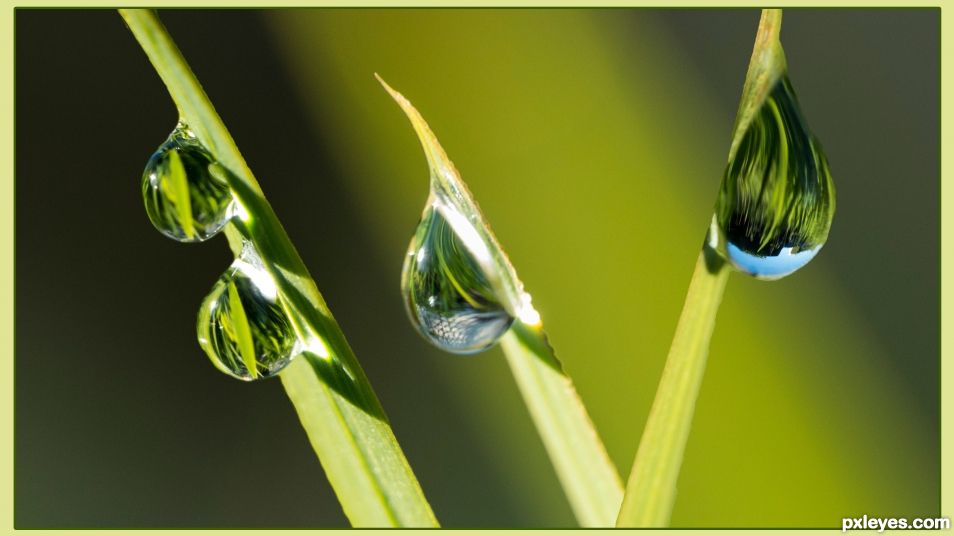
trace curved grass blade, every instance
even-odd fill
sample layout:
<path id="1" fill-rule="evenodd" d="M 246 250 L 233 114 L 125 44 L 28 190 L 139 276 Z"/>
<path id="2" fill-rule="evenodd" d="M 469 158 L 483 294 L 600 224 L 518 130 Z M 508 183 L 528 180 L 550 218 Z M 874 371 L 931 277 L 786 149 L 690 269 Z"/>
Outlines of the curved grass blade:
<path id="1" fill-rule="evenodd" d="M 629 479 L 617 523 L 618 527 L 668 527 L 676 494 L 676 485 L 707 358 L 709 344 L 719 306 L 730 271 L 727 264 L 709 245 L 707 240 L 697 261 L 655 399 L 648 418 Z M 782 14 L 780 9 L 764 9 L 762 14 L 737 116 L 729 157 L 731 162 L 750 123 L 775 83 L 786 71 L 785 61 L 779 38 Z"/>
<path id="2" fill-rule="evenodd" d="M 478 262 L 503 306 L 515 319 L 513 325 L 500 341 L 515 379 L 578 521 L 584 527 L 609 527 L 615 523 L 622 497 L 622 482 L 599 437 L 570 379 L 547 341 L 540 318 L 514 269 L 455 167 L 420 114 L 407 99 L 375 75 L 408 117 L 420 140 L 430 168 L 432 190 L 438 190 L 455 205 L 454 209 L 464 216 L 456 226 L 454 220 L 448 221 L 455 232 L 466 235 L 475 233 L 479 236 L 465 242 L 483 250 L 473 258 Z"/>
<path id="3" fill-rule="evenodd" d="M 196 135 L 223 166 L 228 183 L 240 208 L 239 216 L 225 229 L 230 245 L 237 255 L 244 240 L 252 242 L 275 281 L 304 351 L 279 375 L 346 514 L 354 527 L 436 527 L 437 522 L 376 398 L 364 373 L 311 277 L 231 137 L 198 81 L 154 12 L 141 9 L 120 9 L 121 14 L 170 92 L 182 117 L 186 118 Z"/>

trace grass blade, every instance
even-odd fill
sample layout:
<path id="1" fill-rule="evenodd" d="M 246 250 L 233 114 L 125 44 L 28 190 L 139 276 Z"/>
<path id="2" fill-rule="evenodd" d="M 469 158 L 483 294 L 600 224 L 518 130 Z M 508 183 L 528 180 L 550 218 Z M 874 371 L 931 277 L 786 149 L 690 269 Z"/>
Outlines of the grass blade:
<path id="1" fill-rule="evenodd" d="M 622 482 L 599 437 L 574 386 L 548 343 L 539 317 L 503 249 L 499 244 L 458 172 L 422 116 L 406 98 L 378 77 L 380 82 L 406 114 L 419 138 L 432 173 L 432 186 L 452 192 L 459 209 L 474 226 L 459 232 L 474 232 L 480 236 L 468 243 L 486 245 L 487 255 L 478 255 L 486 264 L 485 270 L 515 321 L 509 332 L 500 341 L 515 378 L 576 517 L 581 525 L 587 527 L 610 527 L 615 523 L 623 493 Z"/>
<path id="2" fill-rule="evenodd" d="M 705 368 L 709 345 L 718 309 L 730 271 L 729 266 L 706 243 L 699 255 L 654 402 L 649 415 L 629 479 L 617 522 L 618 527 L 668 527 L 676 494 L 676 485 L 699 391 Z M 737 116 L 729 157 L 730 162 L 749 124 L 771 88 L 785 70 L 784 56 L 778 39 L 781 23 L 781 9 L 765 9 L 762 14 Z"/>
<path id="3" fill-rule="evenodd" d="M 526 324 L 518 319 L 500 343 L 522 395 L 527 405 L 577 519 L 583 527 L 608 527 L 614 524 L 621 504 L 623 493 L 622 483 L 616 468 L 610 459 L 569 377 L 554 354 L 541 327 Z"/>
<path id="4" fill-rule="evenodd" d="M 435 527 L 437 522 L 395 438 L 381 406 L 339 327 L 226 128 L 178 49 L 153 11 L 140 9 L 121 9 L 121 14 L 168 89 L 180 112 L 197 136 L 228 171 L 225 175 L 236 199 L 245 212 L 226 229 L 229 242 L 235 252 L 242 240 L 251 241 L 259 252 L 266 268 L 274 278 L 290 318 L 305 349 L 279 376 L 346 514 L 353 525 L 368 527 Z"/>
<path id="5" fill-rule="evenodd" d="M 690 428 L 695 405 L 705 368 L 709 344 L 720 302 L 730 271 L 721 259 L 709 257 L 712 262 L 707 263 L 706 254 L 715 255 L 707 250 L 699 255 L 656 396 L 637 453 L 617 522 L 619 527 L 662 527 L 668 525 L 676 493 L 676 484 Z"/>

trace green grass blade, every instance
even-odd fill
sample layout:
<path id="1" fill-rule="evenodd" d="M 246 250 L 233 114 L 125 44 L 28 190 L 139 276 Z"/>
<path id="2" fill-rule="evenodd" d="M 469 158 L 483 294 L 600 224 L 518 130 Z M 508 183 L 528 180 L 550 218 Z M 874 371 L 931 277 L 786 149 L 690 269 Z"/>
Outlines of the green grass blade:
<path id="1" fill-rule="evenodd" d="M 437 522 L 395 438 L 381 406 L 344 336 L 225 126 L 176 46 L 153 10 L 121 9 L 121 14 L 168 89 L 180 112 L 195 133 L 228 172 L 226 176 L 235 197 L 244 212 L 225 232 L 234 251 L 242 240 L 251 241 L 263 259 L 265 267 L 274 278 L 290 318 L 306 350 L 279 375 L 345 512 L 353 525 L 368 527 L 436 527 Z"/>
<path id="2" fill-rule="evenodd" d="M 730 271 L 728 265 L 705 244 L 697 262 L 659 385 L 640 443 L 629 479 L 617 522 L 618 527 L 668 527 L 676 494 L 676 486 L 695 407 L 705 368 L 709 345 L 718 309 Z M 730 162 L 749 124 L 775 82 L 785 72 L 785 60 L 778 37 L 781 24 L 781 9 L 765 9 L 762 14 L 735 124 L 729 158 Z"/>
<path id="3" fill-rule="evenodd" d="M 622 482 L 599 437 L 570 379 L 555 356 L 543 330 L 538 326 L 527 325 L 518 319 L 500 343 L 522 395 L 526 403 L 578 521 L 585 527 L 605 527 L 614 525 L 621 504 L 623 493 Z"/>
<path id="4" fill-rule="evenodd" d="M 617 525 L 623 527 L 660 527 L 668 525 L 676 493 L 676 483 L 690 429 L 695 403 L 704 373 L 709 344 L 719 305 L 730 271 L 724 262 L 714 258 L 708 266 L 705 251 L 699 255 L 665 367 L 628 482 Z"/>
<path id="5" fill-rule="evenodd" d="M 512 265 L 483 216 L 456 168 L 421 115 L 407 99 L 376 75 L 379 81 L 406 114 L 418 136 L 431 170 L 433 185 L 453 192 L 460 211 L 472 222 L 476 223 L 475 229 L 489 249 L 487 273 L 493 276 L 493 283 L 515 321 L 509 332 L 500 340 L 522 394 L 578 521 L 584 527 L 611 527 L 615 522 L 623 495 L 622 482 L 601 441 L 573 384 L 547 342 L 539 318 Z M 448 274 L 451 281 L 456 285 L 452 274 Z M 468 295 L 458 286 L 462 296 Z"/>

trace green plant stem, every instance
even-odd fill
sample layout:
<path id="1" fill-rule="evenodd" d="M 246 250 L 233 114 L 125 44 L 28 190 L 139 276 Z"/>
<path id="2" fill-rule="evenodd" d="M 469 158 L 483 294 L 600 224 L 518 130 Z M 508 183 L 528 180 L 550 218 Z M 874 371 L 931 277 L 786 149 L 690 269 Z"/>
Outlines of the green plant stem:
<path id="1" fill-rule="evenodd" d="M 168 89 L 182 116 L 197 136 L 228 171 L 228 180 L 236 200 L 245 211 L 226 230 L 233 251 L 243 241 L 251 241 L 259 252 L 270 274 L 274 277 L 285 306 L 305 350 L 279 375 L 346 515 L 354 526 L 395 527 L 436 527 L 437 522 L 372 390 L 349 345 L 299 256 L 226 128 L 191 70 L 155 13 L 151 10 L 120 9 L 121 14 Z"/>
<path id="2" fill-rule="evenodd" d="M 610 459 L 570 379 L 555 356 L 543 330 L 538 326 L 530 326 L 517 319 L 511 329 L 500 341 L 517 384 L 521 392 L 577 519 L 583 527 L 611 527 L 615 523 L 623 495 L 622 483 L 616 468 Z"/>
<path id="3" fill-rule="evenodd" d="M 581 525 L 588 527 L 610 527 L 614 524 L 622 498 L 622 483 L 574 387 L 548 343 L 537 313 L 532 308 L 512 265 L 481 214 L 455 167 L 422 116 L 407 99 L 376 75 L 379 81 L 406 114 L 419 138 L 431 171 L 432 186 L 458 193 L 452 197 L 458 204 L 458 209 L 472 222 L 478 222 L 476 230 L 489 246 L 491 262 L 488 272 L 497 274 L 501 297 L 506 296 L 517 319 L 501 340 L 501 345 L 577 519 Z"/>
<path id="4" fill-rule="evenodd" d="M 617 522 L 618 527 L 668 527 L 676 493 L 676 486 L 697 398 L 704 372 L 709 345 L 718 309 L 730 271 L 728 264 L 709 245 L 708 237 L 697 262 L 659 386 L 642 436 Z M 728 160 L 731 162 L 752 119 L 761 107 L 773 85 L 786 70 L 785 58 L 779 39 L 783 10 L 763 8 L 738 110 Z"/>
<path id="5" fill-rule="evenodd" d="M 668 525 L 676 493 L 676 484 L 706 363 L 710 338 L 714 327 L 717 312 L 730 271 L 726 264 L 709 251 L 710 261 L 707 265 L 707 251 L 699 255 L 663 373 L 640 443 L 617 522 L 619 527 L 663 527 Z"/>

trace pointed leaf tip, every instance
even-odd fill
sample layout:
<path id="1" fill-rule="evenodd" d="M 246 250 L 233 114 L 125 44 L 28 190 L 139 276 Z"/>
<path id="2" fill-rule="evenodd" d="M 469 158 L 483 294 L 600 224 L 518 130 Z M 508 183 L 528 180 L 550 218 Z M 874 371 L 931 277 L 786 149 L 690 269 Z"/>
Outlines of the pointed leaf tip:
<path id="1" fill-rule="evenodd" d="M 479 238 L 468 241 L 471 245 L 479 244 L 486 248 L 487 254 L 476 254 L 476 258 L 485 260 L 488 264 L 485 269 L 506 309 L 514 316 L 520 316 L 519 312 L 525 310 L 523 301 L 529 301 L 529 296 L 524 298 L 525 293 L 513 267 L 482 214 L 476 202 L 456 168 L 419 112 L 403 95 L 392 88 L 375 72 L 377 79 L 404 111 L 418 136 L 426 156 L 431 172 L 431 191 L 439 196 L 452 209 L 443 214 L 456 234 L 466 236 L 476 232 Z"/>
<path id="2" fill-rule="evenodd" d="M 458 172 L 446 154 L 430 127 L 410 101 L 399 92 L 394 89 L 375 72 L 374 76 L 406 114 L 419 139 L 432 172 L 439 176 L 445 176 L 449 173 L 456 176 Z"/>

